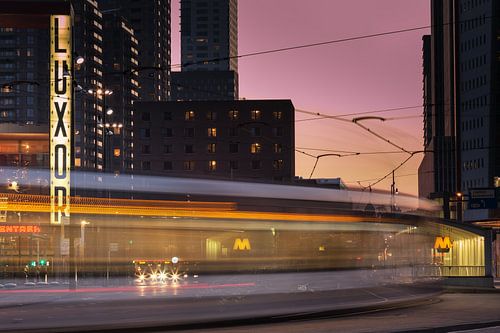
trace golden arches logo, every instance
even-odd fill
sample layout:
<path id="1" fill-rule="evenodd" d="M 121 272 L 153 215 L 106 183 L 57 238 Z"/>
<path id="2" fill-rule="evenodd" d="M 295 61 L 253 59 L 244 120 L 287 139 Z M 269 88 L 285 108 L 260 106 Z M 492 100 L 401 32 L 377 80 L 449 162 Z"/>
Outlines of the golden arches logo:
<path id="1" fill-rule="evenodd" d="M 442 237 L 438 236 L 435 241 L 434 248 L 435 249 L 438 251 L 436 252 L 445 253 L 449 252 L 452 247 L 453 247 L 453 243 L 452 242 L 448 236 Z"/>
<path id="2" fill-rule="evenodd" d="M 237 250 L 242 251 L 247 250 L 247 251 L 251 250 L 251 247 L 250 242 L 248 238 L 240 239 L 241 238 L 236 238 L 234 242 L 233 249 L 233 250 Z"/>

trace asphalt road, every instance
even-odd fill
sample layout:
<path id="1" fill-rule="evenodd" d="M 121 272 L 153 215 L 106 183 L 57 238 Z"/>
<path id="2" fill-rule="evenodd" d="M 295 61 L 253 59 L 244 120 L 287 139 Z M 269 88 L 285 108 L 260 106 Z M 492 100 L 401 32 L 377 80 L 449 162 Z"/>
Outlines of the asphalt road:
<path id="1" fill-rule="evenodd" d="M 109 328 L 117 332 L 146 330 L 185 329 L 209 327 L 223 323 L 224 325 L 277 322 L 295 316 L 313 313 L 328 314 L 340 314 L 355 310 L 364 311 L 410 303 L 434 297 L 441 289 L 435 285 L 403 283 L 406 279 L 393 281 L 394 272 L 369 274 L 365 271 L 345 272 L 336 272 L 209 276 L 175 284 L 127 285 L 123 283 L 105 286 L 86 286 L 73 291 L 57 286 L 40 286 L 25 288 L 4 289 L 0 291 L 0 331 L 63 332 L 81 332 L 86 331 L 101 332 Z M 391 281 L 399 284 L 387 284 Z M 390 281 L 385 278 L 391 276 Z"/>
<path id="2" fill-rule="evenodd" d="M 437 332 L 488 333 L 500 333 L 500 293 L 468 293 L 464 294 L 454 293 L 452 294 L 444 294 L 436 298 L 436 301 L 418 306 L 350 316 L 309 320 L 303 319 L 271 324 L 217 328 L 186 330 L 185 333 L 200 332 L 206 333 L 217 332 L 233 332 L 238 333 L 255 332 L 264 333 L 287 332 L 299 333 L 306 332 L 324 333 L 337 332 L 353 333 L 404 332 L 412 333 Z M 167 332 L 159 330 L 157 332 Z"/>

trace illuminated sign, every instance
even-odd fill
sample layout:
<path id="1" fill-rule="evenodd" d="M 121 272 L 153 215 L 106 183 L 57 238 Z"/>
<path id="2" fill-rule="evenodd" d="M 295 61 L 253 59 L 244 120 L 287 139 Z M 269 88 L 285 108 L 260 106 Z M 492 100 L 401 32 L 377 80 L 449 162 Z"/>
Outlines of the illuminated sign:
<path id="1" fill-rule="evenodd" d="M 251 247 L 249 239 L 245 238 L 245 239 L 236 238 L 233 246 L 233 250 L 237 250 L 242 251 L 247 250 L 251 250 Z"/>
<path id="2" fill-rule="evenodd" d="M 72 127 L 71 123 L 72 113 L 72 82 L 71 78 L 72 62 L 71 27 L 71 17 L 67 15 L 52 15 L 50 19 L 50 34 L 51 38 L 50 59 L 50 174 L 51 224 L 61 224 L 63 217 L 70 217 L 70 178 L 71 156 L 71 137 Z"/>
<path id="3" fill-rule="evenodd" d="M 39 233 L 41 232 L 41 228 L 39 226 L 27 225 L 26 226 L 20 225 L 0 225 L 0 233 Z"/>
<path id="4" fill-rule="evenodd" d="M 438 236 L 435 241 L 434 248 L 435 249 L 440 253 L 448 253 L 452 247 L 453 245 L 449 237 L 448 236 L 442 237 Z"/>

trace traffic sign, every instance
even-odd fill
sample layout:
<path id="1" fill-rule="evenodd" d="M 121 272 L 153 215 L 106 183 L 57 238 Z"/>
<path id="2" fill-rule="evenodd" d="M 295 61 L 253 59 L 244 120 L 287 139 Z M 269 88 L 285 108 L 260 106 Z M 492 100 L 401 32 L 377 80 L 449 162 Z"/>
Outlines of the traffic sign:
<path id="1" fill-rule="evenodd" d="M 469 199 L 468 209 L 496 209 L 497 205 L 496 192 L 494 188 L 477 188 L 471 189 L 469 191 L 470 198 Z"/>

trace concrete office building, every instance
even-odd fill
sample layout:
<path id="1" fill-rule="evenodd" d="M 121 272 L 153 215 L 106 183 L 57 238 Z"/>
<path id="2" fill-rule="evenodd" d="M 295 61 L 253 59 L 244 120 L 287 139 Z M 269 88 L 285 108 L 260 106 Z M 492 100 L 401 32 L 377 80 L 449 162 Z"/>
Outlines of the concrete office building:
<path id="1" fill-rule="evenodd" d="M 197 177 L 214 177 L 230 179 L 255 179 L 279 182 L 291 181 L 295 174 L 294 157 L 294 107 L 290 100 L 246 100 L 244 101 L 231 101 L 155 102 L 139 102 L 134 104 L 134 124 L 137 132 L 134 136 L 134 159 L 137 166 L 135 173 Z"/>
<path id="2" fill-rule="evenodd" d="M 171 38 L 171 5 L 170 0 L 141 1 L 131 0 L 99 0 L 99 5 L 104 13 L 115 13 L 125 18 L 130 25 L 140 45 L 138 52 L 139 69 L 138 73 L 139 89 L 139 95 L 138 100 L 153 101 L 165 101 L 169 99 L 170 93 Z"/>
<path id="3" fill-rule="evenodd" d="M 172 100 L 231 100 L 238 99 L 238 63 L 236 58 L 238 51 L 237 13 L 237 0 L 210 1 L 192 0 L 181 0 L 181 53 L 182 71 L 174 74 L 172 81 Z"/>
<path id="4" fill-rule="evenodd" d="M 431 105 L 424 112 L 425 148 L 433 151 L 426 154 L 419 173 L 419 182 L 424 188 L 430 177 L 427 172 L 434 172 L 434 182 L 444 182 L 454 179 L 455 185 L 449 187 L 448 201 L 460 201 L 462 207 L 466 208 L 465 198 L 466 202 L 471 189 L 496 187 L 500 185 L 497 180 L 500 173 L 500 136 L 499 132 L 500 118 L 497 108 L 499 98 L 498 53 L 500 49 L 496 41 L 499 24 L 500 4 L 494 1 L 485 0 L 477 1 L 455 0 L 431 1 L 432 15 L 432 31 L 430 51 L 430 71 L 424 67 L 424 74 L 427 92 L 432 91 L 429 104 L 426 96 L 426 104 Z M 467 220 L 474 220 L 491 218 L 497 215 L 494 209 L 466 209 L 463 216 Z M 428 196 L 429 192 L 439 193 L 441 184 L 435 183 L 430 190 L 421 191 L 421 196 Z M 439 131 L 443 136 L 443 145 L 432 143 Z M 462 193 L 464 197 L 458 197 L 454 193 Z M 429 168 L 431 158 L 435 164 Z M 432 141 L 427 139 L 432 134 Z"/>

